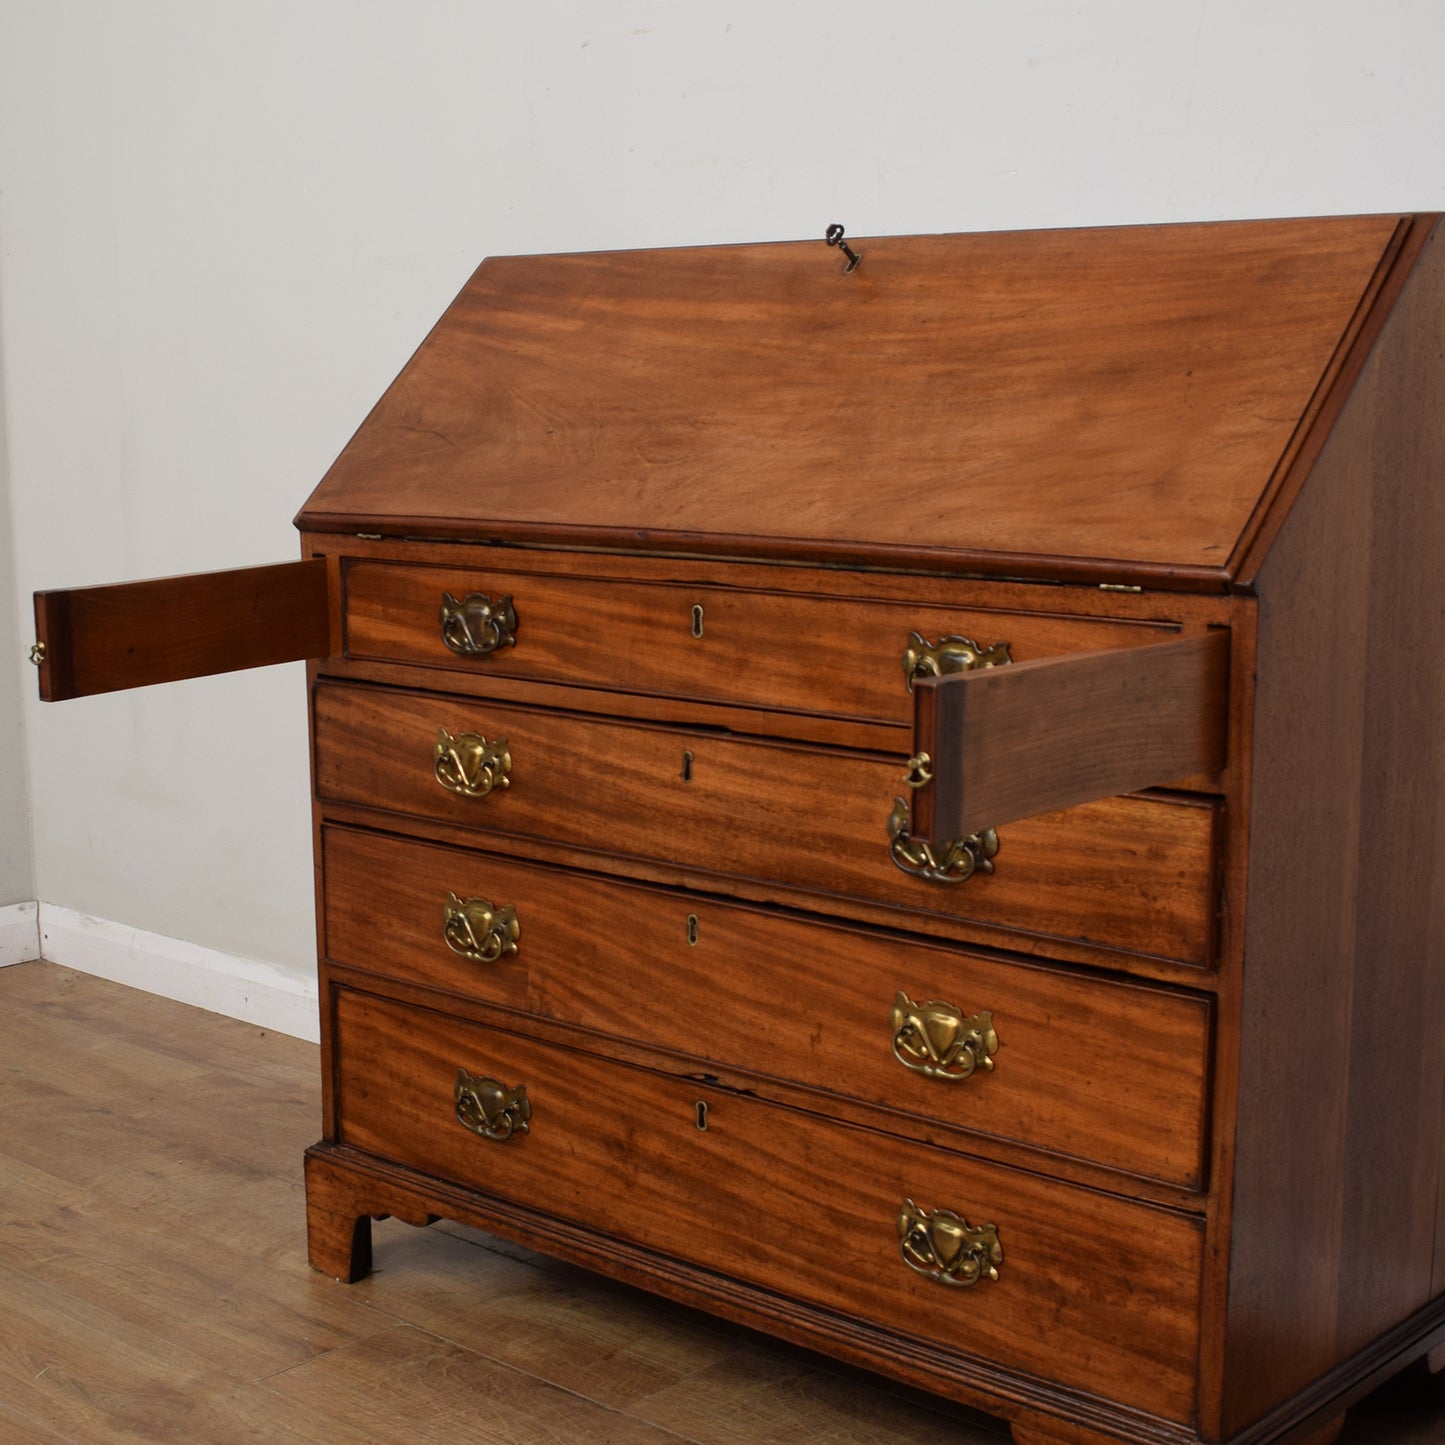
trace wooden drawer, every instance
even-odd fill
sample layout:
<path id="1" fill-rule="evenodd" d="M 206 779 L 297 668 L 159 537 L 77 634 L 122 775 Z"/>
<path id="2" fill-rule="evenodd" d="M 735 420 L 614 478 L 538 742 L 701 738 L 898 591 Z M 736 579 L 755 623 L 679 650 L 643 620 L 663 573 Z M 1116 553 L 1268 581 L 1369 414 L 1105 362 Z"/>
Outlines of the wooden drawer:
<path id="1" fill-rule="evenodd" d="M 341 1141 L 428 1173 L 837 1312 L 1182 1421 L 1192 1415 L 1203 1226 L 1192 1217 L 1089 1191 L 634 1067 L 344 991 L 336 1000 Z M 995 1279 L 953 1289 L 913 1271 L 900 1256 L 899 1215 L 908 1199 L 924 1210 L 951 1210 L 973 1226 L 994 1225 L 1002 1254 Z M 481 1137 L 458 1121 L 458 1070 L 527 1091 L 529 1126 L 503 1142 Z"/>
<path id="2" fill-rule="evenodd" d="M 368 687 L 324 683 L 315 690 L 315 776 L 320 799 L 658 861 L 714 874 L 770 881 L 828 896 L 839 907 L 850 897 L 1197 964 L 1211 960 L 1216 809 L 1205 801 L 1160 795 L 1117 797 L 1010 824 L 1001 833 L 995 869 L 956 883 L 935 881 L 902 871 L 889 856 L 888 819 L 897 797 L 906 792 L 900 760 L 877 754 L 799 746 Z M 433 756 L 441 729 L 507 743 L 510 782 L 482 796 L 459 796 L 438 784 Z"/>
<path id="3" fill-rule="evenodd" d="M 681 583 L 647 583 L 489 568 L 465 569 L 352 559 L 345 571 L 345 656 L 442 668 L 478 677 L 501 676 L 644 694 L 906 724 L 912 715 L 903 662 L 913 632 L 932 643 L 960 634 L 986 649 L 1005 641 L 1014 661 L 1079 651 L 1145 645 L 1172 635 L 1168 625 L 942 607 Z M 444 638 L 441 617 L 446 596 L 460 602 L 472 595 L 510 604 L 516 620 L 514 640 L 483 652 L 460 652 Z M 468 632 L 484 647 L 497 640 L 485 623 L 456 620 L 447 629 L 454 644 L 464 645 Z"/>
<path id="4" fill-rule="evenodd" d="M 329 959 L 685 1055 L 711 1065 L 754 1072 L 906 1114 L 886 1126 L 924 1138 L 958 1139 L 958 1129 L 1009 1139 L 1191 1189 L 1202 1180 L 1211 1005 L 1203 998 L 1153 987 L 1085 978 L 1055 969 L 1009 962 L 975 951 L 878 938 L 875 932 L 821 924 L 705 897 L 346 829 L 325 829 L 325 949 Z M 895 1050 L 894 1006 L 900 991 L 915 1005 L 949 1004 L 962 1022 L 987 1009 L 997 1042 L 988 1052 L 940 1050 L 934 1075 L 904 1066 Z M 481 900 L 494 915 L 511 908 L 518 928 L 473 929 L 482 958 L 463 957 L 448 944 L 448 894 L 458 902 Z M 930 1038 L 947 1040 L 951 1028 L 941 1014 L 929 1021 Z M 463 948 L 470 942 L 454 921 L 450 936 Z M 900 1051 L 918 1064 L 917 1052 L 906 1037 Z M 1099 1054 L 1102 1067 L 1081 1067 L 1081 1059 Z"/>

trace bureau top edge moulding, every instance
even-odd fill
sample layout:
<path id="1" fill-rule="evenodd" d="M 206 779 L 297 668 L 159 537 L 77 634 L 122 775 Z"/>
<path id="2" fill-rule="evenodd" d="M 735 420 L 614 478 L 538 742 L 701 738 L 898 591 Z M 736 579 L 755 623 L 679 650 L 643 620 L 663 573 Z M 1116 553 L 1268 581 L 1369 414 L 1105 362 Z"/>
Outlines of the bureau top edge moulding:
<path id="1" fill-rule="evenodd" d="M 485 260 L 300 510 L 302 561 L 238 572 L 36 594 L 40 693 L 53 700 L 296 658 L 309 659 L 323 1051 L 323 1138 L 306 1156 L 311 1261 L 348 1280 L 370 1268 L 370 1217 L 458 1218 L 1005 1417 L 1023 1445 L 1255 1445 L 1324 1439 L 1361 1389 L 1445 1345 L 1445 466 L 1445 270 L 1434 216 L 1397 215 L 851 241 L 858 265 L 820 241 Z"/>

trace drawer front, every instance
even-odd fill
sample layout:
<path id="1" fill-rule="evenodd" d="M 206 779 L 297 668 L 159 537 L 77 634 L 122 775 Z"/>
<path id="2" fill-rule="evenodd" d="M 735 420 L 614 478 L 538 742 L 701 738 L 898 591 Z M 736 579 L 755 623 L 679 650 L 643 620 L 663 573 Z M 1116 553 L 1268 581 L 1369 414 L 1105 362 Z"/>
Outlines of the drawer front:
<path id="1" fill-rule="evenodd" d="M 1211 958 L 1215 808 L 1204 801 L 1123 796 L 1013 823 L 1001 832 L 994 872 L 978 871 L 964 882 L 939 882 L 904 871 L 890 858 L 888 821 L 898 795 L 907 793 L 900 760 L 833 749 L 804 747 L 333 683 L 315 690 L 315 766 L 319 798 L 673 864 L 718 875 L 771 881 L 840 899 L 849 897 L 1203 965 Z M 460 796 L 439 783 L 434 770 L 439 730 L 486 739 L 496 755 L 510 758 L 506 781 L 480 796 Z"/>
<path id="2" fill-rule="evenodd" d="M 441 1015 L 344 992 L 337 998 L 338 1082 L 342 1142 L 521 1205 L 839 1312 L 1179 1420 L 1192 1414 L 1202 1245 L 1200 1221 L 720 1091 L 682 1079 L 446 1019 Z M 914 1271 L 901 1257 L 899 1216 L 908 1200 L 924 1211 L 949 1210 L 975 1228 L 992 1224 L 1001 1253 L 996 1279 L 956 1288 Z M 526 1121 L 465 1101 L 461 1112 L 507 1139 L 484 1138 L 458 1121 L 458 1069 L 483 1097 L 494 1084 L 526 1090 Z M 950 1250 L 945 1220 L 938 1248 Z"/>
<path id="3" fill-rule="evenodd" d="M 975 951 L 886 939 L 871 931 L 820 924 L 694 895 L 344 829 L 324 830 L 325 948 L 330 959 L 727 1067 L 767 1075 L 907 1114 L 888 1126 L 921 1137 L 948 1137 L 953 1128 L 1009 1139 L 1188 1188 L 1200 1185 L 1210 1036 L 1210 1005 L 1202 998 L 1003 961 Z"/>
<path id="4" fill-rule="evenodd" d="M 1014 661 L 1084 650 L 1146 645 L 1171 634 L 1161 625 L 866 601 L 804 594 L 569 577 L 494 569 L 464 570 L 425 565 L 353 560 L 347 565 L 345 591 L 346 656 L 443 668 L 481 677 L 496 675 L 579 686 L 906 724 L 912 716 L 903 659 L 915 631 L 929 644 L 961 635 L 985 649 L 1004 641 Z M 466 606 L 451 610 L 444 629 L 442 617 L 447 597 Z M 508 607 L 516 625 L 498 623 Z"/>

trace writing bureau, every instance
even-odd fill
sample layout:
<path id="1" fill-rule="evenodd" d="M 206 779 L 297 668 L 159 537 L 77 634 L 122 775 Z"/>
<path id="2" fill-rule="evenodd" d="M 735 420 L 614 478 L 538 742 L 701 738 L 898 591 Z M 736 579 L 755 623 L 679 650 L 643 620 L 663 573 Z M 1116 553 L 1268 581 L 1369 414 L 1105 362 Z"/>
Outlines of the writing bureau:
<path id="1" fill-rule="evenodd" d="M 312 1263 L 346 1280 L 370 1268 L 370 1218 L 459 1219 L 1000 1415 L 1034 1445 L 1328 1440 L 1355 1395 L 1444 1342 L 1445 570 L 1445 275 L 1433 217 L 1388 216 L 1023 234 L 894 238 L 487 260 L 349 442 L 300 514 L 302 561 L 239 573 L 37 595 L 41 691 L 51 699 L 301 656 L 309 657 L 325 1122 L 305 1167 Z"/>

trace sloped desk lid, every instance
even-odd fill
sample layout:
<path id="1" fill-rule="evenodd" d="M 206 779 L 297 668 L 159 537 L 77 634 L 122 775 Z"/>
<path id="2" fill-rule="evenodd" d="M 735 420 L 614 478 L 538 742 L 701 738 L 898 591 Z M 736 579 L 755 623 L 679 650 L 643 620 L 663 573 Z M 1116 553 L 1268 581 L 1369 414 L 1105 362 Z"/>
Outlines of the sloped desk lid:
<path id="1" fill-rule="evenodd" d="M 760 557 L 1216 588 L 1228 583 L 1300 458 L 1320 443 L 1428 225 L 1404 216 L 855 240 L 863 264 L 846 275 L 842 256 L 821 241 L 491 259 L 485 260 L 331 468 L 296 521 L 303 529 Z"/>

